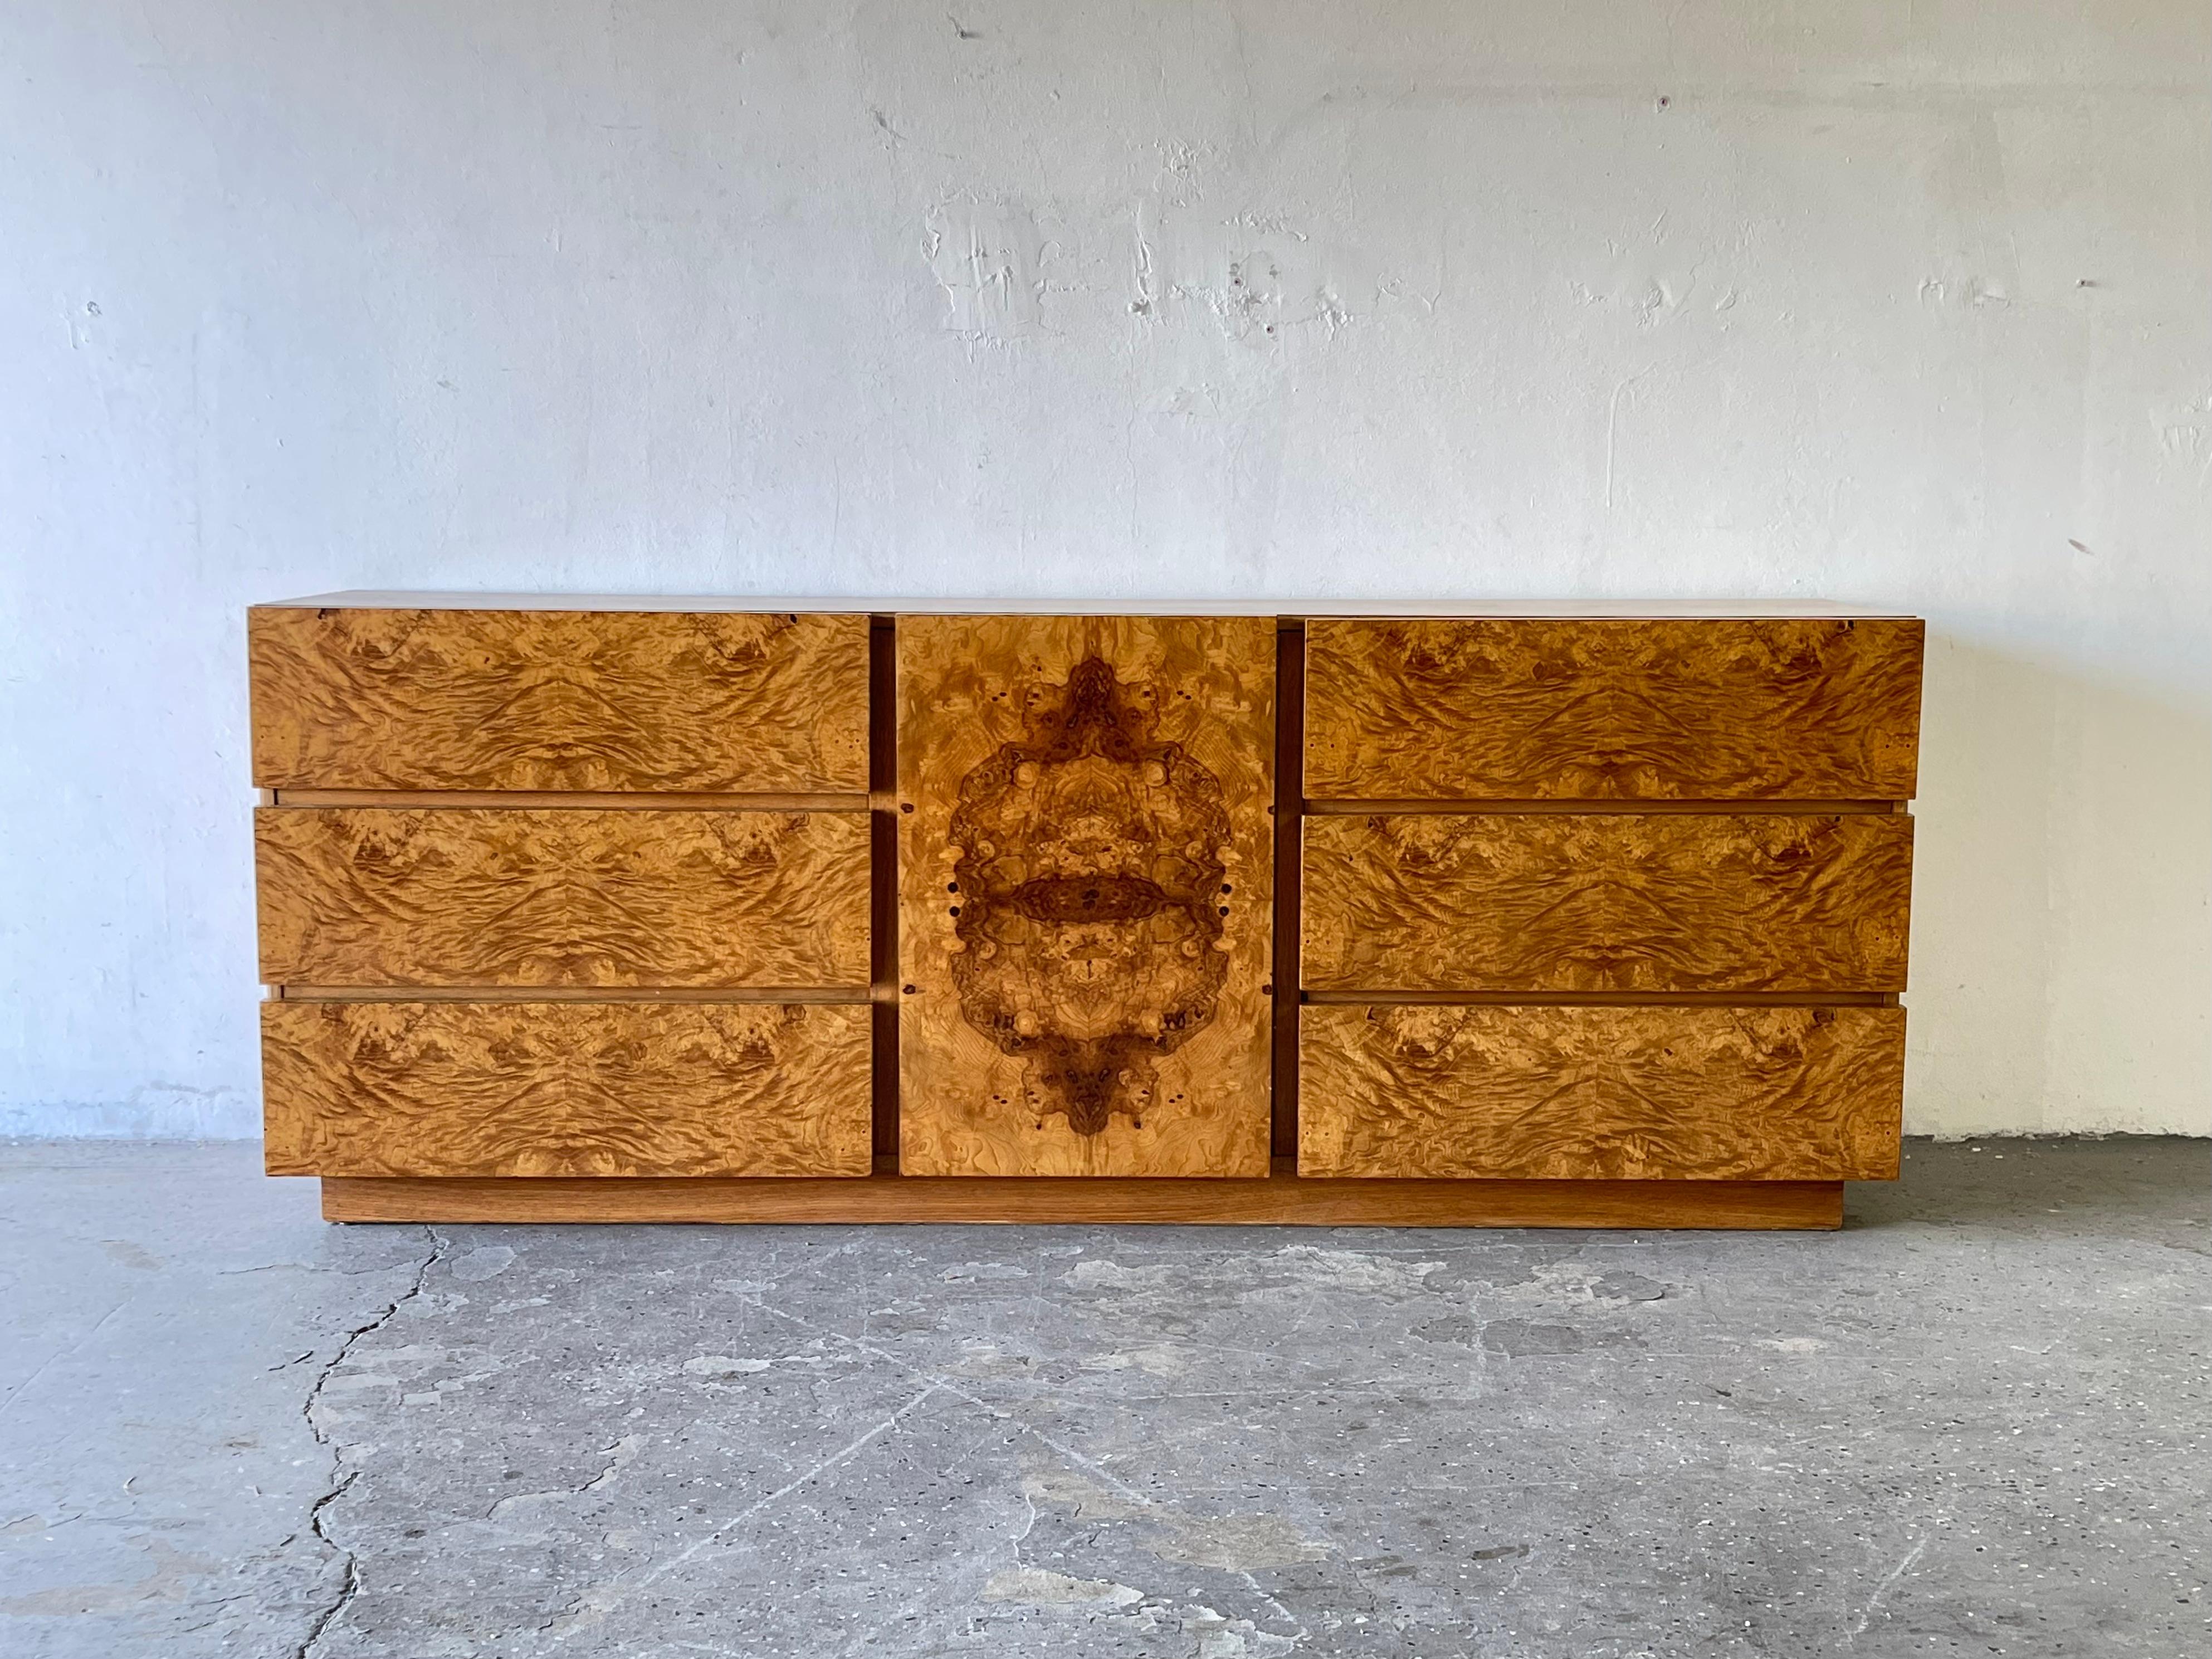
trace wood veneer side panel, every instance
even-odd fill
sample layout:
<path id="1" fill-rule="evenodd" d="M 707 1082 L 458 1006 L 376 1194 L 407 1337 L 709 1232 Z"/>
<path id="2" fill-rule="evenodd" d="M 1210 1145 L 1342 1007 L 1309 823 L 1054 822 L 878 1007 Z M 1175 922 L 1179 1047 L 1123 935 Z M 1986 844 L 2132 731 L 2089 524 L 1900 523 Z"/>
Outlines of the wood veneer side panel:
<path id="1" fill-rule="evenodd" d="M 1301 937 L 1304 639 L 1302 622 L 1279 624 L 1277 656 L 1273 954 L 1271 977 L 1272 1156 L 1294 1161 L 1297 1153 L 1297 1042 Z"/>
<path id="2" fill-rule="evenodd" d="M 870 1173 L 870 1019 L 868 1005 L 319 1003 L 280 1000 L 262 1005 L 266 1168 L 271 1173 L 357 1176 L 861 1176 Z"/>
<path id="3" fill-rule="evenodd" d="M 1303 1009 L 1300 1174 L 1310 1176 L 1790 1180 L 1893 1179 L 1898 1172 L 1905 1013 L 1898 1008 L 1701 1008 L 1329 1005 Z"/>
<path id="4" fill-rule="evenodd" d="M 634 611 L 254 608 L 248 616 L 254 784 L 264 788 L 811 793 L 853 793 L 866 790 L 868 617 L 855 616 Z"/>
<path id="5" fill-rule="evenodd" d="M 878 1176 L 860 1181 L 324 1179 L 323 1213 L 331 1221 L 577 1223 L 1170 1224 L 1830 1230 L 1841 1224 L 1844 1194 L 1841 1182 L 1319 1181 L 1279 1177 L 1209 1182 L 1099 1177 L 1078 1182 L 1030 1178 Z"/>
<path id="6" fill-rule="evenodd" d="M 1329 992 L 1497 991 L 1835 992 L 1901 990 L 1905 983 L 1913 821 L 1906 816 L 1431 815 L 1313 817 L 1304 830 L 1304 969 L 1308 989 Z"/>
<path id="7" fill-rule="evenodd" d="M 872 1145 L 876 1159 L 896 1162 L 898 1147 L 899 990 L 898 970 L 898 816 L 895 810 L 897 783 L 896 647 L 896 619 L 886 614 L 871 618 L 870 647 L 869 737 L 871 852 L 872 991 L 874 996 Z"/>
<path id="8" fill-rule="evenodd" d="M 1263 1173 L 1268 1158 L 1274 623 L 1271 618 L 902 617 L 898 621 L 902 1168 L 915 1175 L 1231 1176 Z"/>
<path id="9" fill-rule="evenodd" d="M 274 807 L 255 812 L 261 974 L 266 982 L 319 985 L 860 988 L 870 984 L 870 828 L 865 815 L 714 811 L 326 809 Z"/>
<path id="10" fill-rule="evenodd" d="M 1402 799 L 1905 799 L 1915 792 L 1923 626 L 1917 619 L 1803 619 L 1719 621 L 1314 620 L 1307 629 L 1307 791 L 1315 797 Z"/>

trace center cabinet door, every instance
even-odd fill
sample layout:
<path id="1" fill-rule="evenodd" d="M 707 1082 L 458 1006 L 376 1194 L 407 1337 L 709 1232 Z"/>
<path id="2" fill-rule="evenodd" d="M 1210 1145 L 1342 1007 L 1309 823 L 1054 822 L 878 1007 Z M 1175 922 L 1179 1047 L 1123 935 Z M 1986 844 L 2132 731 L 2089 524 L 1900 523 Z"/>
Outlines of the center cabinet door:
<path id="1" fill-rule="evenodd" d="M 1268 1172 L 1275 633 L 1273 618 L 994 617 L 902 617 L 897 621 L 901 1170 L 919 1176 L 1263 1176 Z"/>

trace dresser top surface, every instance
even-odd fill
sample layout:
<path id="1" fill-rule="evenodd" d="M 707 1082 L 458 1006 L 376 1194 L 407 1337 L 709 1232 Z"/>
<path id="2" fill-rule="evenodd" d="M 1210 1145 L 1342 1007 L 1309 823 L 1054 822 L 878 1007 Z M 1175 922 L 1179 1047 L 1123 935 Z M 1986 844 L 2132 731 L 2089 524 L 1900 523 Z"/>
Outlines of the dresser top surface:
<path id="1" fill-rule="evenodd" d="M 1430 599 L 1108 598 L 1066 597 L 1018 599 L 854 596 L 807 597 L 739 595 L 678 596 L 349 590 L 263 603 L 253 609 L 328 609 L 803 613 L 950 616 L 965 615 L 1437 618 L 1558 618 L 1684 619 L 1905 617 L 1908 612 L 1813 599 L 1565 599 L 1477 598 Z"/>

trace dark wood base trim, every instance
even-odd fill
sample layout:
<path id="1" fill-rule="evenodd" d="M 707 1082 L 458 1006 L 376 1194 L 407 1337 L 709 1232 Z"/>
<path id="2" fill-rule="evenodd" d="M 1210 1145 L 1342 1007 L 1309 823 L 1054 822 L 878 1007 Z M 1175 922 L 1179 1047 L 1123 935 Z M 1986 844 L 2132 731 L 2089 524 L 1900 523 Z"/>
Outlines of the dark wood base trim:
<path id="1" fill-rule="evenodd" d="M 1266 1179 L 1162 1179 L 1097 1177 L 907 1177 L 884 1172 L 862 1178 L 322 1178 L 324 1218 L 341 1222 L 1164 1224 L 1784 1230 L 1832 1230 L 1842 1224 L 1842 1182 L 1302 1179 L 1285 1170 Z"/>

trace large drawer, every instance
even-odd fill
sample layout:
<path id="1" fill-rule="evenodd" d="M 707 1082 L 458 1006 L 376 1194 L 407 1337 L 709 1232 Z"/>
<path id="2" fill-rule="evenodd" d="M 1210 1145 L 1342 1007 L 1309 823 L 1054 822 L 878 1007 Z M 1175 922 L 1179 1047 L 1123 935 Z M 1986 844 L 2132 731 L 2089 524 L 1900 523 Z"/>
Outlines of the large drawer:
<path id="1" fill-rule="evenodd" d="M 1301 1009 L 1299 1172 L 1306 1176 L 1827 1180 L 1893 1178 L 1898 1174 L 1905 1013 L 1892 1007 L 1742 1008 L 1640 1006 L 1372 1006 L 1335 1004 Z"/>
<path id="2" fill-rule="evenodd" d="M 1307 625 L 1305 794 L 1315 799 L 1408 799 L 1895 800 L 1913 795 L 1915 779 L 1923 625 L 1909 618 L 1730 620 L 1316 620 Z"/>
<path id="3" fill-rule="evenodd" d="M 266 982 L 327 987 L 620 987 L 817 988 L 865 988 L 870 981 L 870 837 L 866 813 L 668 810 L 276 808 L 255 814 L 261 973 Z"/>
<path id="4" fill-rule="evenodd" d="M 1303 982 L 1309 990 L 1377 994 L 1460 991 L 1644 991 L 1876 992 L 1905 988 L 1912 842 L 1911 818 L 1893 814 L 1548 813 L 1336 815 L 1308 817 L 1304 828 Z"/>
<path id="5" fill-rule="evenodd" d="M 254 783 L 264 788 L 793 793 L 861 793 L 867 788 L 869 618 L 864 615 L 260 607 L 249 611 Z"/>
<path id="6" fill-rule="evenodd" d="M 871 1170 L 871 1010 L 867 1006 L 273 1001 L 262 1006 L 266 1169 L 272 1174 L 380 1176 L 866 1176 Z"/>

